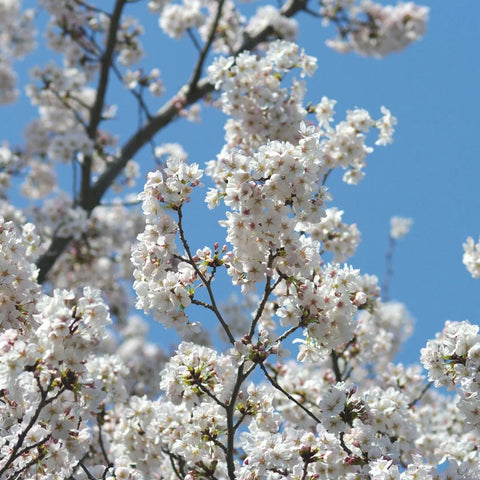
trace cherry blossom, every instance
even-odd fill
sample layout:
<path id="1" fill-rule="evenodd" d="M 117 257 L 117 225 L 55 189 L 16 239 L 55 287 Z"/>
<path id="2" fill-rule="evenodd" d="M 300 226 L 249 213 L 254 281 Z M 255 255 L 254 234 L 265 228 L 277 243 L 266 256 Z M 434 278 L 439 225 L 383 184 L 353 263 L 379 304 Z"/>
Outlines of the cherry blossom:
<path id="1" fill-rule="evenodd" d="M 424 35 L 429 9 L 409 2 L 391 6 L 356 0 L 323 0 L 314 8 L 306 1 L 290 0 L 281 5 L 246 6 L 232 0 L 130 1 L 38 0 L 35 12 L 16 1 L 0 0 L 0 104 L 15 101 L 19 87 L 13 64 L 41 43 L 52 55 L 33 69 L 26 93 L 37 112 L 26 127 L 24 145 L 1 144 L 0 161 L 0 478 L 10 479 L 195 480 L 420 479 L 480 479 L 479 327 L 468 321 L 447 321 L 443 330 L 420 351 L 421 365 L 396 363 L 396 355 L 414 327 L 405 304 L 388 300 L 388 283 L 355 267 L 355 252 L 361 240 L 358 226 L 337 206 L 331 174 L 354 186 L 367 174 L 367 159 L 374 147 L 392 144 L 397 119 L 387 107 L 379 105 L 379 117 L 358 106 L 338 115 L 334 98 L 311 98 L 306 84 L 321 62 L 296 43 L 299 13 L 310 15 L 337 29 L 338 36 L 326 42 L 336 50 L 380 57 L 401 50 Z M 158 145 L 156 135 L 174 121 L 200 121 L 200 100 L 225 114 L 224 144 L 209 162 L 166 137 Z M 161 80 L 168 77 L 157 56 L 149 57 L 140 7 L 148 11 L 158 25 L 156 34 L 191 41 L 198 54 L 187 83 L 172 92 Z M 203 200 L 223 233 L 209 245 L 186 225 Z M 145 316 L 176 332 L 178 342 L 167 351 L 155 343 Z M 134 102 L 138 114 L 129 133 L 116 136 L 115 122 L 126 114 L 117 92 Z M 479 276 L 478 246 L 470 236 L 464 245 L 463 262 L 474 278 Z M 408 233 L 412 220 L 392 217 L 390 244 Z M 224 304 L 219 300 L 219 286 L 231 285 L 235 294 Z M 17 191 L 24 195 L 26 204 L 16 205 Z M 46 35 L 35 39 L 35 26 Z"/>
<path id="2" fill-rule="evenodd" d="M 403 237 L 408 234 L 409 231 L 413 222 L 412 219 L 395 216 L 391 218 L 390 223 L 391 228 L 390 231 L 390 235 L 392 239 L 398 239 Z"/>

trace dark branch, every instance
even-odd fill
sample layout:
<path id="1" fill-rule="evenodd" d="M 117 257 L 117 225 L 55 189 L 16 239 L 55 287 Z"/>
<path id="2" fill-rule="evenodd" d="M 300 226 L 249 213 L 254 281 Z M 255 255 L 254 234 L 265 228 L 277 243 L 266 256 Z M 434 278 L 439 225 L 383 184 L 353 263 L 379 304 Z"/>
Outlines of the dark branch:
<path id="1" fill-rule="evenodd" d="M 111 65 L 115 49 L 118 29 L 123 8 L 125 4 L 126 0 L 117 0 L 110 21 L 105 50 L 101 58 L 101 63 L 100 72 L 96 94 L 95 101 L 90 111 L 90 121 L 86 131 L 89 138 L 95 141 L 98 126 L 102 118 L 102 112 L 104 105 L 109 79 Z M 82 167 L 82 175 L 80 197 L 80 204 L 86 211 L 90 211 L 97 205 L 92 203 L 90 192 L 91 186 L 90 182 L 91 176 L 92 158 L 86 155 Z"/>
<path id="2" fill-rule="evenodd" d="M 193 73 L 192 77 L 189 83 L 189 90 L 195 89 L 202 73 L 204 64 L 209 51 L 214 39 L 218 24 L 220 20 L 223 7 L 225 0 L 220 0 L 218 6 L 216 16 L 210 32 L 209 36 L 201 52 Z"/>

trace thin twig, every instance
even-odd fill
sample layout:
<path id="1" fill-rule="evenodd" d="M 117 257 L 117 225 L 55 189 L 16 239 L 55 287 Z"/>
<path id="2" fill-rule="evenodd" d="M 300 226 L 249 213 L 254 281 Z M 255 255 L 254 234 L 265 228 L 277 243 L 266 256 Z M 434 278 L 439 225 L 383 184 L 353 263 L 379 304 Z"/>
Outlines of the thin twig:
<path id="1" fill-rule="evenodd" d="M 281 279 L 280 277 L 276 282 L 273 287 L 271 286 L 272 276 L 267 275 L 263 296 L 261 301 L 257 309 L 255 316 L 252 321 L 248 335 L 250 338 L 253 336 L 256 326 L 262 315 L 267 302 L 270 295 Z M 272 268 L 273 262 L 276 257 L 271 251 L 269 257 L 267 261 L 267 270 Z"/>
<path id="2" fill-rule="evenodd" d="M 177 209 L 178 219 L 178 226 L 180 239 L 186 251 L 189 262 L 188 262 L 194 269 L 196 273 L 204 285 L 206 287 L 211 304 L 211 308 L 228 337 L 231 344 L 234 345 L 235 339 L 228 325 L 223 318 L 216 304 L 215 297 L 210 284 L 198 267 L 193 259 L 189 246 L 184 233 L 182 220 L 183 216 L 181 208 Z"/>
<path id="3" fill-rule="evenodd" d="M 187 33 L 192 42 L 199 53 L 200 53 L 202 49 L 197 39 L 194 35 L 191 28 L 187 28 Z"/>
<path id="4" fill-rule="evenodd" d="M 112 462 L 109 460 L 107 452 L 104 444 L 102 432 L 102 423 L 98 421 L 99 415 L 101 414 L 97 415 L 98 434 L 98 438 L 100 449 L 105 461 L 106 461 L 107 465 L 111 466 Z"/>
<path id="5" fill-rule="evenodd" d="M 79 465 L 82 469 L 86 475 L 89 480 L 97 480 L 89 471 L 83 463 L 84 462 L 80 462 Z"/>
<path id="6" fill-rule="evenodd" d="M 225 409 L 227 409 L 227 404 L 221 401 L 209 390 L 203 384 L 199 383 L 195 383 L 196 386 L 204 393 L 208 396 L 216 403 L 220 406 Z"/>
<path id="7" fill-rule="evenodd" d="M 76 4 L 83 6 L 87 9 L 94 12 L 103 14 L 109 17 L 111 16 L 110 13 L 97 7 L 93 6 L 82 0 L 74 0 Z"/>
<path id="8" fill-rule="evenodd" d="M 327 180 L 329 176 L 333 170 L 334 169 L 329 169 L 324 175 L 321 186 L 325 186 Z"/>
<path id="9" fill-rule="evenodd" d="M 409 408 L 411 408 L 417 404 L 423 397 L 428 390 L 433 384 L 433 382 L 428 382 L 430 383 L 427 383 L 418 397 L 409 403 Z"/>
<path id="10" fill-rule="evenodd" d="M 267 378 L 274 388 L 278 390 L 283 394 L 291 401 L 304 411 L 305 413 L 317 423 L 321 423 L 320 419 L 317 417 L 309 410 L 303 405 L 299 402 L 289 393 L 279 385 L 279 384 L 268 372 L 264 364 L 259 364 L 262 370 Z"/>

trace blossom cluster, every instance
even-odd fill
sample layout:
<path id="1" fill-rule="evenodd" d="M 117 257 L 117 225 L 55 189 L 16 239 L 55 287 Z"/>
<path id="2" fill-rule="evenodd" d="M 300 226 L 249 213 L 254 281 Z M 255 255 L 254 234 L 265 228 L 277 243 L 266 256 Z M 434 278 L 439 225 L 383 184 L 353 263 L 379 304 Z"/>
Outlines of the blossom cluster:
<path id="1" fill-rule="evenodd" d="M 174 403 L 178 404 L 183 402 L 188 406 L 192 405 L 203 396 L 210 395 L 214 397 L 220 402 L 226 402 L 230 398 L 235 378 L 235 366 L 230 355 L 219 355 L 212 349 L 196 345 L 190 342 L 181 342 L 175 356 L 171 359 L 163 373 L 160 387 L 166 392 L 166 396 Z"/>
<path id="2" fill-rule="evenodd" d="M 3 329 L 13 327 L 34 312 L 34 301 L 41 290 L 36 282 L 38 271 L 31 262 L 30 258 L 35 255 L 35 251 L 38 246 L 39 240 L 33 224 L 25 224 L 20 235 L 13 222 L 7 222 L 0 216 L 0 241 L 1 255 L 0 259 L 1 271 L 0 280 L 2 288 L 0 293 L 1 315 L 1 325 Z"/>
<path id="3" fill-rule="evenodd" d="M 425 33 L 429 10 L 427 7 L 417 5 L 412 2 L 401 2 L 394 6 L 377 3 L 370 0 L 362 0 L 358 6 L 353 0 L 323 0 L 321 4 L 321 13 L 326 23 L 333 22 L 337 23 L 343 21 L 342 14 L 350 17 L 351 25 L 340 31 L 341 35 L 337 38 L 327 41 L 327 45 L 343 53 L 350 51 L 354 51 L 363 55 L 378 57 L 383 57 L 393 52 L 403 50 L 406 46 L 422 37 Z"/>
<path id="4" fill-rule="evenodd" d="M 302 105 L 305 89 L 303 82 L 293 81 L 290 91 L 283 87 L 281 79 L 289 71 L 297 67 L 301 69 L 301 76 L 312 75 L 316 67 L 316 59 L 303 53 L 296 44 L 283 40 L 279 40 L 270 44 L 264 56 L 259 58 L 251 52 L 245 52 L 235 57 L 219 57 L 209 68 L 209 78 L 216 88 L 222 91 L 220 105 L 225 114 L 233 117 L 225 122 L 226 142 L 229 147 L 239 146 L 247 151 L 256 148 L 265 143 L 266 139 L 292 141 L 298 138 L 298 126 L 308 113 Z"/>
<path id="5" fill-rule="evenodd" d="M 444 329 L 434 340 L 430 340 L 421 352 L 421 361 L 429 373 L 429 379 L 434 382 L 436 386 L 444 386 L 449 389 L 458 388 L 460 397 L 458 401 L 458 408 L 465 416 L 467 424 L 477 428 L 480 424 L 480 397 L 479 393 L 480 351 L 480 343 L 479 326 L 470 324 L 467 320 L 463 322 L 447 322 Z"/>
<path id="6" fill-rule="evenodd" d="M 87 424 L 90 414 L 97 411 L 104 398 L 103 385 L 95 376 L 95 371 L 89 363 L 98 344 L 103 340 L 105 327 L 110 321 L 108 309 L 100 297 L 100 292 L 86 287 L 77 298 L 73 292 L 56 289 L 51 297 L 42 293 L 36 281 L 36 268 L 28 261 L 37 240 L 31 225 L 26 225 L 22 235 L 11 222 L 2 221 L 0 245 L 5 266 L 0 285 L 3 305 L 0 320 L 0 390 L 1 394 L 0 413 L 2 434 L 0 444 L 0 473 L 6 478 L 20 476 L 27 478 L 34 472 L 49 479 L 54 472 L 67 477 L 89 448 L 90 429 Z"/>
<path id="7" fill-rule="evenodd" d="M 361 281 L 359 271 L 348 267 L 340 268 L 328 264 L 322 271 L 320 276 L 316 277 L 311 281 L 305 280 L 295 288 L 288 281 L 278 287 L 279 304 L 280 308 L 276 313 L 280 318 L 280 323 L 285 326 L 305 326 L 304 339 L 295 339 L 300 345 L 298 360 L 318 361 L 340 345 L 348 343 L 353 338 L 355 326 L 354 318 L 357 312 L 357 307 L 366 302 L 366 296 L 361 287 Z M 295 295 L 291 290 L 297 290 Z"/>
<path id="8" fill-rule="evenodd" d="M 399 239 L 405 236 L 409 231 L 413 222 L 412 219 L 394 216 L 390 221 L 390 237 L 393 239 Z"/>
<path id="9" fill-rule="evenodd" d="M 340 167 L 347 169 L 343 179 L 349 183 L 355 183 L 361 178 L 366 156 L 372 149 L 365 145 L 366 134 L 372 126 L 380 129 L 380 144 L 390 142 L 395 120 L 387 109 L 383 109 L 384 116 L 376 123 L 365 110 L 358 109 L 348 112 L 346 120 L 332 127 L 334 102 L 324 97 L 315 109 L 318 125 L 304 123 L 308 111 L 302 107 L 303 91 L 293 94 L 282 87 L 277 73 L 283 73 L 299 65 L 307 74 L 315 66 L 315 60 L 299 51 L 295 45 L 285 41 L 279 41 L 271 44 L 264 57 L 245 54 L 235 59 L 219 59 L 210 69 L 211 80 L 223 91 L 221 98 L 222 109 L 234 118 L 226 122 L 226 145 L 216 160 L 208 163 L 207 171 L 217 186 L 208 192 L 206 201 L 211 209 L 222 201 L 229 209 L 226 220 L 220 223 L 227 229 L 227 240 L 234 248 L 225 254 L 224 261 L 235 284 L 248 286 L 272 276 L 271 270 L 284 278 L 300 276 L 308 278 L 317 271 L 322 262 L 320 254 L 322 240 L 325 250 L 336 250 L 335 260 L 342 260 L 353 252 L 360 236 L 354 226 L 348 229 L 333 218 L 334 210 L 327 216 L 324 204 L 332 198 L 323 184 L 332 169 Z M 258 96 L 259 89 L 266 92 L 264 96 Z"/>
<path id="10" fill-rule="evenodd" d="M 298 143 L 298 148 L 309 148 L 309 156 L 316 157 L 316 171 L 312 172 L 314 177 L 338 167 L 345 169 L 344 182 L 356 184 L 363 178 L 362 170 L 366 165 L 365 157 L 373 150 L 365 144 L 366 135 L 372 127 L 379 130 L 378 146 L 391 143 L 396 120 L 387 108 L 381 107 L 383 116 L 375 121 L 365 109 L 357 109 L 347 112 L 347 119 L 332 127 L 335 101 L 325 97 L 310 111 L 315 113 L 318 123 L 317 127 L 306 122 L 309 111 L 303 107 L 305 91 L 304 83 L 293 79 L 290 91 L 283 87 L 280 79 L 288 72 L 297 67 L 301 69 L 301 76 L 313 74 L 316 67 L 316 59 L 300 52 L 296 45 L 286 41 L 277 41 L 270 45 L 264 56 L 260 57 L 245 53 L 236 58 L 218 58 L 209 69 L 210 80 L 222 91 L 220 106 L 225 113 L 233 117 L 226 122 L 225 131 L 226 145 L 218 156 L 218 160 L 210 163 L 207 171 L 217 184 L 224 184 L 229 171 L 246 161 L 236 159 L 237 155 L 252 154 L 256 156 L 264 152 L 269 141 L 286 142 L 287 148 Z M 273 149 L 278 149 L 277 144 L 271 144 Z M 298 170 L 293 170 L 292 175 L 299 174 Z M 262 178 L 263 171 L 258 174 Z"/>
<path id="11" fill-rule="evenodd" d="M 179 227 L 176 221 L 167 213 L 167 209 L 180 212 L 184 202 L 188 202 L 193 188 L 199 185 L 202 172 L 196 164 L 189 165 L 184 161 L 170 157 L 167 161 L 166 168 L 149 174 L 144 191 L 140 196 L 146 221 L 145 231 L 138 236 L 138 241 L 132 250 L 132 263 L 135 268 L 134 275 L 135 281 L 133 286 L 137 294 L 137 307 L 146 311 L 153 310 L 155 318 L 167 326 L 174 326 L 181 332 L 189 322 L 184 310 L 191 304 L 197 273 L 192 266 L 178 255 L 175 241 Z"/>
<path id="12" fill-rule="evenodd" d="M 344 212 L 334 207 L 325 209 L 325 217 L 322 218 L 319 223 L 311 225 L 306 230 L 314 239 L 320 241 L 323 250 L 333 254 L 333 262 L 338 263 L 344 262 L 349 258 L 353 256 L 360 241 L 360 233 L 356 224 L 349 225 L 342 222 L 342 216 Z"/>

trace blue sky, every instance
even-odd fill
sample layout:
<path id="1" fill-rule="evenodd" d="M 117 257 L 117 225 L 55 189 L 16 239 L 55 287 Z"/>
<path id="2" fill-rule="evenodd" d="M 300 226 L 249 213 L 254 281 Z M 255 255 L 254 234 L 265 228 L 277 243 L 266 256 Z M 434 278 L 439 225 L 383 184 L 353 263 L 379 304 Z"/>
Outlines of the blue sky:
<path id="1" fill-rule="evenodd" d="M 416 361 L 419 349 L 442 327 L 445 320 L 469 320 L 477 324 L 480 320 L 480 281 L 472 279 L 462 264 L 462 244 L 469 234 L 477 240 L 480 233 L 480 133 L 479 128 L 480 96 L 478 91 L 480 84 L 480 2 L 473 0 L 423 2 L 430 7 L 430 20 L 425 38 L 402 52 L 381 60 L 360 57 L 354 54 L 342 55 L 326 48 L 323 42 L 334 33 L 330 28 L 321 28 L 318 21 L 302 15 L 299 43 L 309 54 L 317 57 L 319 68 L 310 83 L 306 99 L 315 103 L 324 95 L 337 100 L 337 119 L 341 120 L 346 110 L 357 106 L 368 109 L 373 117 L 379 116 L 381 105 L 387 106 L 398 119 L 394 144 L 387 147 L 378 147 L 368 160 L 365 180 L 356 188 L 339 182 L 340 175 L 329 180 L 334 199 L 332 205 L 345 210 L 344 221 L 357 224 L 362 234 L 362 243 L 351 263 L 364 272 L 384 277 L 390 216 L 397 215 L 411 217 L 415 221 L 411 233 L 398 243 L 394 259 L 394 275 L 390 289 L 390 298 L 404 302 L 416 320 L 416 331 L 399 358 L 405 362 Z M 188 79 L 195 52 L 188 38 L 179 43 L 167 39 L 158 31 L 154 17 L 148 16 L 145 66 L 159 66 L 167 86 L 167 95 L 172 95 L 176 86 Z M 158 135 L 157 142 L 181 142 L 192 160 L 200 164 L 215 157 L 223 143 L 223 116 L 211 109 L 203 107 L 203 122 L 199 125 L 176 122 Z M 33 115 L 24 98 L 14 106 L 0 109 L 2 132 L 0 136 L 13 144 L 21 140 L 22 127 Z M 205 218 L 206 208 L 192 205 L 190 229 L 198 239 L 205 231 L 209 236 L 195 248 L 214 241 L 217 217 Z M 122 99 L 117 130 L 124 139 L 135 126 L 133 104 Z M 33 63 L 28 59 L 19 65 L 20 85 L 26 83 L 26 72 Z M 146 151 L 138 160 L 147 168 L 153 164 Z M 228 290 L 218 284 L 221 297 L 228 297 Z M 40 52 L 39 59 L 47 59 L 45 52 Z"/>

